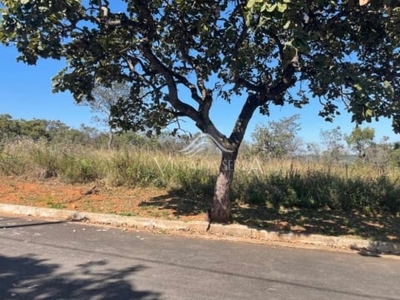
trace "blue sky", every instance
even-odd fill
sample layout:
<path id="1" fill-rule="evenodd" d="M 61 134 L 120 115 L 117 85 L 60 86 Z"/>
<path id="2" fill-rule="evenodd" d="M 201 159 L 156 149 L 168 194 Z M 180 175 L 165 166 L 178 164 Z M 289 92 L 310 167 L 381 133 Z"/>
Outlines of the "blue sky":
<path id="1" fill-rule="evenodd" d="M 55 120 L 59 120 L 72 127 L 78 128 L 82 123 L 94 126 L 98 125 L 92 121 L 92 116 L 89 107 L 77 106 L 69 93 L 52 94 L 52 84 L 51 79 L 64 65 L 62 61 L 46 60 L 40 60 L 36 66 L 29 66 L 16 61 L 17 51 L 11 47 L 0 46 L 0 54 L 2 65 L 2 70 L 0 74 L 0 114 L 10 114 L 13 118 L 34 119 L 32 118 Z M 325 122 L 323 118 L 318 116 L 320 105 L 317 100 L 311 100 L 309 105 L 302 109 L 298 109 L 288 105 L 281 107 L 271 107 L 271 117 L 266 117 L 256 113 L 249 125 L 245 139 L 250 141 L 252 132 L 256 124 L 265 124 L 269 121 L 276 120 L 296 114 L 300 114 L 300 120 L 302 129 L 299 135 L 305 142 L 318 142 L 321 130 L 331 130 L 339 125 L 343 133 L 350 133 L 354 126 L 349 115 L 343 111 L 342 115 L 337 117 L 333 123 Z M 230 104 L 221 99 L 216 98 L 212 112 L 212 117 L 219 130 L 228 135 L 240 110 L 242 103 L 239 98 Z M 390 120 L 383 119 L 378 122 L 371 123 L 365 125 L 375 129 L 377 142 L 384 136 L 388 136 L 391 142 L 400 140 L 400 136 L 394 134 L 391 127 Z M 193 122 L 188 121 L 180 125 L 192 132 L 197 132 Z"/>

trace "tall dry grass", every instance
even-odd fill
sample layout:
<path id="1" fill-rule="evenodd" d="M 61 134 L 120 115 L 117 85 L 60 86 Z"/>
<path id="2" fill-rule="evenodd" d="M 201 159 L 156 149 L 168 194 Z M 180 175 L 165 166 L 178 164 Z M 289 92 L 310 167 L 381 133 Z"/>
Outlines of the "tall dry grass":
<path id="1" fill-rule="evenodd" d="M 190 157 L 178 153 L 168 154 L 158 151 L 144 150 L 137 147 L 132 147 L 113 151 L 92 149 L 81 145 L 63 144 L 51 144 L 45 141 L 35 142 L 27 138 L 3 143 L 0 154 L 0 173 L 6 175 L 26 176 L 43 179 L 54 177 L 69 183 L 101 182 L 110 186 L 125 186 L 129 187 L 150 186 L 167 188 L 176 193 L 201 200 L 208 201 L 212 198 L 214 185 L 220 161 L 219 157 L 210 155 Z M 248 156 L 237 159 L 235 177 L 232 187 L 232 197 L 236 202 L 267 207 L 278 210 L 285 208 L 332 209 L 346 211 L 355 210 L 363 213 L 400 212 L 400 195 L 399 172 L 397 168 L 392 168 L 383 174 L 378 172 L 371 166 L 357 162 L 350 164 L 325 165 L 318 161 L 284 160 L 265 160 L 261 157 Z"/>

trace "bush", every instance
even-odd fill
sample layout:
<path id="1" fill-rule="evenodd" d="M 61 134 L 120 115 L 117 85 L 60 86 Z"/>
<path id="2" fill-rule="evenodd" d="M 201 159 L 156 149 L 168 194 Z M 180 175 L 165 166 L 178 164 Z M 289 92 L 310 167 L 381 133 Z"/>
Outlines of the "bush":
<path id="1" fill-rule="evenodd" d="M 101 178 L 103 174 L 102 175 L 98 167 L 98 163 L 96 160 L 86 157 L 77 157 L 69 155 L 64 155 L 64 156 L 60 163 L 59 170 L 60 177 L 65 181 L 72 183 L 85 183 L 92 182 L 96 180 Z"/>

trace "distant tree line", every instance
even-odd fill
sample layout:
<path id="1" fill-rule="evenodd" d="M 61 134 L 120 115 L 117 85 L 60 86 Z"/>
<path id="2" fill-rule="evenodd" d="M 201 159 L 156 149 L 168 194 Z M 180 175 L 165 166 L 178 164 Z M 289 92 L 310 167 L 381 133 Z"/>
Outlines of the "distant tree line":
<path id="1" fill-rule="evenodd" d="M 278 121 L 271 121 L 267 124 L 262 126 L 257 126 L 252 134 L 253 143 L 251 145 L 250 150 L 253 154 L 268 158 L 276 158 L 280 159 L 295 158 L 317 159 L 328 165 L 339 163 L 345 163 L 372 164 L 379 172 L 384 173 L 388 166 L 400 167 L 400 142 L 389 143 L 387 137 L 383 137 L 380 141 L 376 141 L 375 132 L 373 128 L 367 127 L 363 128 L 356 126 L 349 135 L 343 134 L 339 126 L 330 130 L 320 130 L 319 143 L 306 143 L 296 134 L 300 131 L 299 114 L 294 116 L 282 119 Z"/>
<path id="2" fill-rule="evenodd" d="M 306 143 L 297 135 L 301 128 L 299 121 L 299 114 L 276 121 L 271 121 L 264 125 L 257 125 L 252 134 L 252 141 L 243 143 L 241 149 L 241 156 L 256 156 L 266 159 L 297 159 L 320 160 L 329 165 L 341 162 L 350 163 L 367 163 L 373 165 L 382 172 L 389 166 L 400 167 L 400 142 L 389 143 L 387 137 L 379 141 L 375 141 L 375 129 L 367 127 L 363 128 L 357 127 L 348 135 L 342 133 L 340 127 L 329 130 L 321 130 L 319 143 Z M 109 148 L 109 132 L 100 131 L 96 128 L 82 124 L 79 128 L 73 128 L 58 120 L 32 119 L 34 120 L 15 119 L 8 114 L 0 114 L 0 143 L 21 138 L 28 138 L 35 141 L 43 139 L 51 143 L 61 143 L 76 144 L 93 147 L 98 149 Z M 114 133 L 113 146 L 116 150 L 126 147 L 135 147 L 145 150 L 155 150 L 174 153 L 186 147 L 199 133 L 193 135 L 187 134 L 178 135 L 165 131 L 159 135 L 150 137 L 145 134 L 130 131 L 121 133 Z M 216 153 L 217 149 L 210 147 L 208 154 Z"/>
<path id="3" fill-rule="evenodd" d="M 23 138 L 28 138 L 35 141 L 44 140 L 50 143 L 61 143 L 76 144 L 98 148 L 109 148 L 109 132 L 100 131 L 96 128 L 83 124 L 78 128 L 73 128 L 58 120 L 57 121 L 41 119 L 26 120 L 24 119 L 15 119 L 8 114 L 0 114 L 0 143 Z M 121 133 L 114 133 L 113 147 L 118 150 L 124 147 L 136 147 L 144 149 L 174 151 L 176 151 L 186 146 L 191 138 L 186 134 L 175 136 L 167 132 L 163 132 L 158 136 L 149 137 L 144 134 L 129 131 Z"/>

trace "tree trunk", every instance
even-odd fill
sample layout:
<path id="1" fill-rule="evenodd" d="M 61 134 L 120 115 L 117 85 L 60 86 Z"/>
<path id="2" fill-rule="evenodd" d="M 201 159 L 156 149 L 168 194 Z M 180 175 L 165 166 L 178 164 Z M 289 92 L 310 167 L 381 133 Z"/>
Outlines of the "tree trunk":
<path id="1" fill-rule="evenodd" d="M 231 206 L 230 195 L 230 191 L 231 183 L 233 179 L 235 162 L 237 157 L 237 151 L 231 152 L 223 152 L 221 164 L 214 191 L 214 195 L 211 209 L 209 213 L 210 222 L 225 223 L 229 220 L 230 216 Z"/>
<path id="2" fill-rule="evenodd" d="M 113 145 L 114 135 L 112 131 L 109 131 L 108 136 L 108 150 L 112 150 L 113 149 Z"/>
<path id="3" fill-rule="evenodd" d="M 247 99 L 237 119 L 233 130 L 229 138 L 227 139 L 216 130 L 210 120 L 207 125 L 212 124 L 211 128 L 203 128 L 204 132 L 209 134 L 222 143 L 222 148 L 226 147 L 226 149 L 222 149 L 219 147 L 222 152 L 222 159 L 218 176 L 216 182 L 213 199 L 212 206 L 208 213 L 209 224 L 208 228 L 209 230 L 211 222 L 225 223 L 229 220 L 231 208 L 230 193 L 230 189 L 233 178 L 235 165 L 240 145 L 243 139 L 248 123 L 252 116 L 256 108 L 262 104 L 256 94 L 250 94 Z M 230 153 L 227 149 L 231 151 Z"/>

